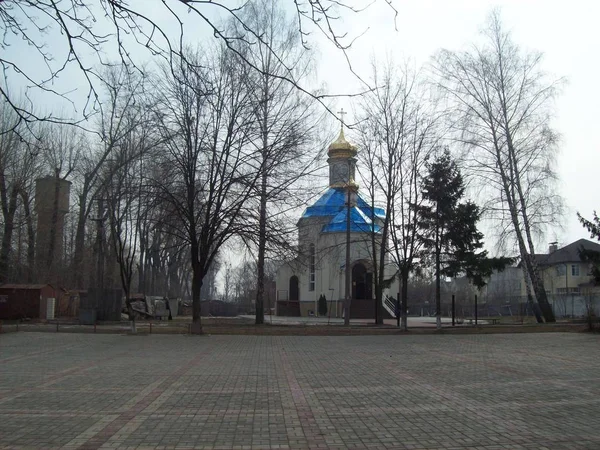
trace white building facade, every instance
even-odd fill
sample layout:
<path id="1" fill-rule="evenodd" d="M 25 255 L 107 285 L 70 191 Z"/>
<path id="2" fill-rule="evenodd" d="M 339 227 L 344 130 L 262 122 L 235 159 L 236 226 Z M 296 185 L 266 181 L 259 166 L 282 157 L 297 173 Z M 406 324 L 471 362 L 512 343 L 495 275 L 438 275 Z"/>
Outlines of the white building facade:
<path id="1" fill-rule="evenodd" d="M 278 270 L 276 280 L 277 290 L 276 314 L 284 316 L 317 316 L 319 296 L 324 295 L 327 300 L 328 317 L 342 317 L 344 313 L 346 245 L 349 212 L 350 218 L 351 284 L 350 318 L 375 318 L 372 238 L 374 232 L 379 242 L 382 220 L 386 217 L 382 208 L 373 208 L 360 197 L 355 179 L 357 149 L 346 140 L 342 129 L 338 138 L 328 148 L 329 188 L 316 202 L 305 210 L 298 222 L 298 257 L 284 264 Z M 390 288 L 391 292 L 397 292 L 397 283 Z M 349 194 L 351 199 L 349 209 L 347 202 Z"/>

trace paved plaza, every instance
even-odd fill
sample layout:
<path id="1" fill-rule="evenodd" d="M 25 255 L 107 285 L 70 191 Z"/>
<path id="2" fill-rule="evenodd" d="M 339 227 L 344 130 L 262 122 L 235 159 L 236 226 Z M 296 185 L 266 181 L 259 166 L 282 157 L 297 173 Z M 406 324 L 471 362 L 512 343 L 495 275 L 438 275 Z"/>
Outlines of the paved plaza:
<path id="1" fill-rule="evenodd" d="M 19 332 L 0 335 L 0 448 L 137 448 L 160 449 L 171 448 L 250 449 L 259 448 L 486 449 L 600 449 L 600 336 L 580 333 L 332 337 L 254 336 L 201 336 L 167 335 L 138 336 Z"/>

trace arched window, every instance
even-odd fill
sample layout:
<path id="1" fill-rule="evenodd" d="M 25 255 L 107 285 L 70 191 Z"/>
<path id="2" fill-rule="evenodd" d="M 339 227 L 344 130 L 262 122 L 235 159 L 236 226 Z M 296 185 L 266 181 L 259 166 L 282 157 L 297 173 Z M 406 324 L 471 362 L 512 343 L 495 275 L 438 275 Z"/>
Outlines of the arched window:
<path id="1" fill-rule="evenodd" d="M 316 273 L 315 269 L 316 263 L 315 245 L 310 243 L 309 250 L 309 291 L 315 291 Z"/>

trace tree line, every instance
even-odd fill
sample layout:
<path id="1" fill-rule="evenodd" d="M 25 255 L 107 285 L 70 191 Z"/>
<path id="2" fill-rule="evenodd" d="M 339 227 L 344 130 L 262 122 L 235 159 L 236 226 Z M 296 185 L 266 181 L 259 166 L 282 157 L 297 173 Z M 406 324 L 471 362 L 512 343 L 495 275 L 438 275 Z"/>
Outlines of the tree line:
<path id="1" fill-rule="evenodd" d="M 434 266 L 438 323 L 440 316 L 439 276 L 468 275 L 477 285 L 484 282 L 484 275 L 510 261 L 504 258 L 489 259 L 482 248 L 481 234 L 474 225 L 481 218 L 485 218 L 499 252 L 518 258 L 521 262 L 529 302 L 540 307 L 535 309 L 538 322 L 555 322 L 535 259 L 536 243 L 551 228 L 562 221 L 563 202 L 555 187 L 558 180 L 555 163 L 559 141 L 557 133 L 551 128 L 552 108 L 562 82 L 552 78 L 542 70 L 542 54 L 524 50 L 516 44 L 502 23 L 499 10 L 491 13 L 478 43 L 463 51 L 439 50 L 425 68 L 416 71 L 410 64 L 399 65 L 391 61 L 373 62 L 371 81 L 377 88 L 364 95 L 356 104 L 358 123 L 357 133 L 366 172 L 363 176 L 373 203 L 382 206 L 386 212 L 381 235 L 372 235 L 377 305 L 381 304 L 382 289 L 390 282 L 383 243 L 387 243 L 393 273 L 400 277 L 402 304 L 407 305 L 409 279 Z M 479 207 L 472 202 L 460 203 L 466 188 Z M 402 307 L 402 326 L 406 327 L 406 309 Z"/>
<path id="2" fill-rule="evenodd" d="M 82 124 L 62 119 L 58 112 L 36 112 L 27 100 L 11 96 L 4 78 L 0 144 L 0 189 L 2 208 L 2 243 L 0 251 L 0 275 L 3 281 L 53 282 L 79 289 L 112 283 L 122 288 L 131 314 L 130 295 L 136 290 L 191 297 L 194 323 L 200 331 L 200 302 L 225 246 L 233 241 L 249 250 L 256 262 L 256 323 L 263 323 L 266 262 L 283 259 L 294 253 L 295 230 L 288 214 L 304 204 L 319 168 L 318 149 L 323 146 L 323 123 L 331 105 L 326 92 L 307 90 L 316 62 L 306 43 L 306 21 L 321 30 L 342 52 L 348 48 L 335 25 L 335 15 L 325 2 L 310 2 L 312 12 L 297 5 L 295 18 L 273 0 L 256 0 L 237 10 L 227 9 L 230 18 L 219 25 L 208 21 L 218 39 L 200 47 L 178 46 L 160 34 L 160 28 L 146 16 L 120 2 L 105 2 L 117 31 L 126 26 L 136 40 L 145 37 L 158 62 L 147 67 L 131 61 L 123 35 L 115 34 L 122 59 L 84 71 L 90 82 L 90 103 L 100 105 Z M 381 234 L 371 236 L 377 306 L 388 281 L 390 259 L 401 282 L 401 299 L 406 306 L 409 280 L 433 265 L 437 276 L 466 274 L 478 283 L 501 262 L 487 257 L 476 223 L 482 216 L 494 227 L 501 251 L 521 258 L 530 301 L 540 305 L 539 320 L 554 321 L 534 257 L 537 239 L 562 216 L 562 201 L 556 191 L 555 159 L 559 139 L 550 126 L 553 102 L 561 84 L 543 72 L 541 54 L 523 51 L 503 27 L 498 12 L 492 12 L 481 42 L 465 51 L 438 51 L 427 66 L 419 70 L 392 62 L 374 62 L 366 93 L 353 99 L 356 121 L 351 130 L 359 145 L 364 183 L 372 202 L 386 209 Z M 67 215 L 63 258 L 46 257 L 44 273 L 39 270 L 41 254 L 35 252 L 35 178 L 46 174 L 72 182 L 73 212 Z M 59 24 L 61 31 L 85 28 L 92 50 L 100 52 L 101 36 L 79 15 Z M 20 17 L 10 15 L 15 2 L 4 2 L 2 19 L 16 26 Z M 68 43 L 85 39 L 85 35 L 68 32 Z M 204 18 L 195 2 L 180 2 Z M 78 62 L 74 45 L 67 63 Z M 477 204 L 461 200 L 467 191 Z M 65 11 L 56 11 L 52 17 L 64 17 Z M 35 2 L 23 2 L 31 12 Z M 19 20 L 36 20 L 32 14 Z M 34 86 L 48 90 L 42 81 Z"/>
<path id="3" fill-rule="evenodd" d="M 262 323 L 266 258 L 282 257 L 291 250 L 289 234 L 293 230 L 285 217 L 286 210 L 298 207 L 307 193 L 303 186 L 316 168 L 312 150 L 324 114 L 315 109 L 315 102 L 285 80 L 290 76 L 299 81 L 311 76 L 312 54 L 304 50 L 291 21 L 275 1 L 261 1 L 240 13 L 261 37 L 256 47 L 239 38 L 234 50 L 222 43 L 186 49 L 172 61 L 142 71 L 119 62 L 103 67 L 100 99 L 103 106 L 87 133 L 69 124 L 44 121 L 29 123 L 7 102 L 2 104 L 1 173 L 4 234 L 0 264 L 1 280 L 47 282 L 79 289 L 95 286 L 120 286 L 132 318 L 131 297 L 135 291 L 182 296 L 186 287 L 193 304 L 193 322 L 200 327 L 200 298 L 206 277 L 212 278 L 223 247 L 233 239 L 257 256 L 257 323 Z M 71 182 L 75 206 L 66 226 L 64 258 L 56 257 L 46 274 L 39 271 L 40 254 L 35 254 L 35 232 L 23 239 L 21 223 L 35 229 L 34 206 L 35 179 L 46 174 Z M 232 33 L 250 33 L 231 20 L 228 25 Z M 262 71 L 250 70 L 245 62 L 250 60 Z M 50 230 L 60 226 L 54 219 Z M 27 259 L 21 250 L 26 245 Z"/>

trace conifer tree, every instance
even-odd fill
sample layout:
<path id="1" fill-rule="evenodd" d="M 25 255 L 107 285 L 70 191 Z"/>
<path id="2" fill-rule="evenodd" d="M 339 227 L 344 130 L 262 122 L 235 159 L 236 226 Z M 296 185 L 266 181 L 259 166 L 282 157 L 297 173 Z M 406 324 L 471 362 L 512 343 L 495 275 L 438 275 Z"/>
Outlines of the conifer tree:
<path id="1" fill-rule="evenodd" d="M 600 284 L 600 252 L 594 251 L 595 250 L 581 248 L 579 251 L 581 259 L 590 264 L 591 274 L 594 278 L 596 285 Z M 578 213 L 578 218 L 580 222 L 588 231 L 591 237 L 600 241 L 600 219 L 595 211 L 592 220 L 587 220 Z"/>
<path id="2" fill-rule="evenodd" d="M 318 312 L 319 316 L 326 316 L 328 311 L 327 302 L 326 298 L 322 293 L 319 298 L 318 305 Z"/>
<path id="3" fill-rule="evenodd" d="M 461 202 L 465 192 L 464 181 L 459 169 L 447 149 L 432 162 L 427 164 L 428 172 L 422 183 L 424 204 L 413 206 L 419 219 L 420 237 L 424 249 L 435 266 L 436 291 L 436 327 L 441 328 L 441 277 L 454 277 L 464 273 L 479 289 L 485 285 L 485 279 L 495 270 L 501 270 L 512 260 L 508 258 L 487 258 L 487 251 L 483 250 L 483 234 L 476 228 L 481 214 L 477 205 L 469 201 Z"/>

